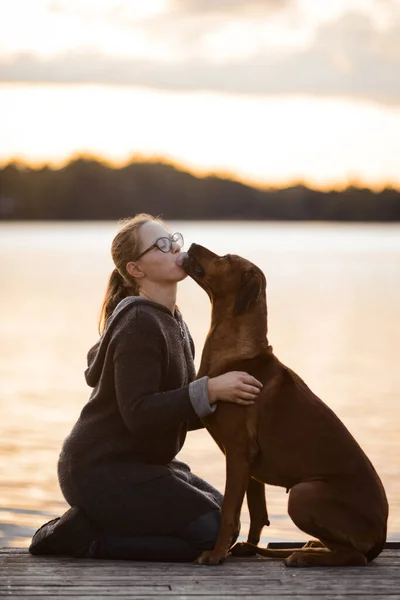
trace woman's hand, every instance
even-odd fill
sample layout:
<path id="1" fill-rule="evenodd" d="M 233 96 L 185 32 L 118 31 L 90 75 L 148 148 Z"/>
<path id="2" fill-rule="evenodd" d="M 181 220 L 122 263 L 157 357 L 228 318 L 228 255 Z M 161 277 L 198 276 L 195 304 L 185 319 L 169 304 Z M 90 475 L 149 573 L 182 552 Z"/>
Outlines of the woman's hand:
<path id="1" fill-rule="evenodd" d="M 253 404 L 261 390 L 263 386 L 257 379 L 245 372 L 237 371 L 232 371 L 208 380 L 208 387 L 209 403 L 213 404 L 218 401 L 222 401 L 236 403 L 245 406 Z"/>

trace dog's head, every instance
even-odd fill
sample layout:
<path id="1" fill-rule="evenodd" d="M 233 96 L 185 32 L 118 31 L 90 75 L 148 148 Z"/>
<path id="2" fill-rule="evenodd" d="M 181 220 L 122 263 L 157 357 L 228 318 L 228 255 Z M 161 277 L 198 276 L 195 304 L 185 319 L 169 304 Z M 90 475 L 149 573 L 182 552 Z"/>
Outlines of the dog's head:
<path id="1" fill-rule="evenodd" d="M 233 316 L 245 313 L 258 303 L 261 298 L 265 298 L 266 280 L 261 270 L 248 260 L 236 255 L 219 256 L 206 248 L 197 244 L 191 244 L 182 266 L 188 274 L 206 291 L 214 305 L 218 301 L 223 303 L 225 309 L 231 312 Z"/>

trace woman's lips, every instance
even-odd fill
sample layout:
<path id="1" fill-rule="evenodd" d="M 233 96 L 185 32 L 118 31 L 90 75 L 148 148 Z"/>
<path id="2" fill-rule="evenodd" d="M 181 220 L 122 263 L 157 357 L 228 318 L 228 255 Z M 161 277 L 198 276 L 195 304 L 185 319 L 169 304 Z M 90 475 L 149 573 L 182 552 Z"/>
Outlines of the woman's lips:
<path id="1" fill-rule="evenodd" d="M 188 255 L 187 254 L 186 252 L 181 252 L 178 256 L 176 262 L 179 265 L 177 266 L 183 267 L 183 264 Z"/>

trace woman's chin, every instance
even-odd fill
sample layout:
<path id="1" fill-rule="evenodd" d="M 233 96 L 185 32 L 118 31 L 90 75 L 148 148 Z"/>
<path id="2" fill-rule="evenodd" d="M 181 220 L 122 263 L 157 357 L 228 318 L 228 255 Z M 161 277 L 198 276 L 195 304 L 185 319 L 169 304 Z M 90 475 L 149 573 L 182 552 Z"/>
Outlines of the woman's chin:
<path id="1" fill-rule="evenodd" d="M 181 271 L 181 275 L 179 279 L 177 280 L 179 281 L 177 282 L 182 281 L 187 278 L 188 274 L 182 269 L 180 269 Z"/>

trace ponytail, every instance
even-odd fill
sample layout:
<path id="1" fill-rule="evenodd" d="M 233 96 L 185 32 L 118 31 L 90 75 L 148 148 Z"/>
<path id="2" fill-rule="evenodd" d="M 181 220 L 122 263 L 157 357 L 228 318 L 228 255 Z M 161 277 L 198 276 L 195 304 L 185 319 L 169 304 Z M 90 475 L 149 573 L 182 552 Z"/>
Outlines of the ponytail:
<path id="1" fill-rule="evenodd" d="M 141 213 L 130 219 L 124 221 L 123 226 L 114 238 L 111 247 L 111 253 L 115 268 L 111 274 L 108 284 L 100 315 L 98 326 L 100 334 L 104 331 L 107 321 L 120 301 L 126 297 L 139 295 L 139 286 L 136 279 L 127 272 L 127 264 L 135 259 L 134 257 L 139 255 L 141 250 L 141 242 L 139 234 L 141 226 L 148 222 L 157 222 L 165 226 L 165 223 L 160 219 L 144 213 Z"/>
<path id="2" fill-rule="evenodd" d="M 109 318 L 120 301 L 129 296 L 135 296 L 139 294 L 139 289 L 137 284 L 126 280 L 116 268 L 112 271 L 109 279 L 101 311 L 98 326 L 100 335 L 104 330 L 106 326 L 108 318 Z"/>

